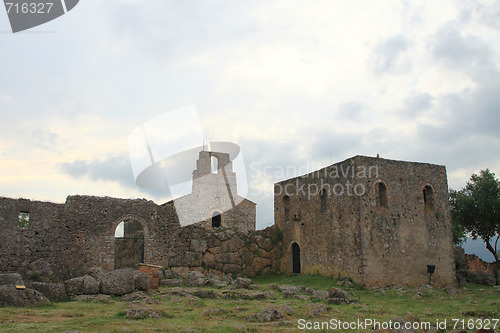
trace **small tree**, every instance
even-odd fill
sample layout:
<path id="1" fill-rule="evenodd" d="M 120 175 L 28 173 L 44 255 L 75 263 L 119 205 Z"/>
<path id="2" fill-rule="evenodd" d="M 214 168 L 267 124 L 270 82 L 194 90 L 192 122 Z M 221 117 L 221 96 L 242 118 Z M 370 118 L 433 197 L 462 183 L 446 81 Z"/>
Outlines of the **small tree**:
<path id="1" fill-rule="evenodd" d="M 453 223 L 464 228 L 465 231 L 470 233 L 473 239 L 481 238 L 486 244 L 486 248 L 493 254 L 496 263 L 495 276 L 500 265 L 499 258 L 497 251 L 498 242 L 500 237 L 500 182 L 490 170 L 481 170 L 479 175 L 473 174 L 465 187 L 459 191 L 450 190 L 450 197 L 451 211 Z M 489 243 L 494 240 L 494 247 Z"/>

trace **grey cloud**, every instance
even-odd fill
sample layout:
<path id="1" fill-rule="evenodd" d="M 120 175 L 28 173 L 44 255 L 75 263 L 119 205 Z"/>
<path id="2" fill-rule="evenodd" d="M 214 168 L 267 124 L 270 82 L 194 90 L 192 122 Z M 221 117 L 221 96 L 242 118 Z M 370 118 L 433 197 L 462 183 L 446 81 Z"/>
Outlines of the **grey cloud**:
<path id="1" fill-rule="evenodd" d="M 130 187 L 135 185 L 130 163 L 128 156 L 118 155 L 120 156 L 113 156 L 103 160 L 86 161 L 78 159 L 68 163 L 61 163 L 60 166 L 61 171 L 75 178 L 87 177 L 95 181 L 100 180 L 117 182 L 123 185 Z"/>
<path id="2" fill-rule="evenodd" d="M 472 20 L 478 21 L 486 24 L 494 28 L 500 29 L 500 9 L 498 3 L 491 5 L 485 4 L 475 0 L 466 1 L 457 3 L 460 6 L 462 6 L 459 16 L 461 23 L 463 24 L 467 23 Z"/>
<path id="3" fill-rule="evenodd" d="M 431 108 L 435 99 L 434 97 L 427 93 L 420 93 L 418 94 L 413 94 L 407 97 L 404 102 L 404 106 L 401 111 L 401 115 L 412 118 L 418 116 L 422 112 Z"/>
<path id="4" fill-rule="evenodd" d="M 132 171 L 130 161 L 128 155 L 119 155 L 106 158 L 107 159 L 89 161 L 77 159 L 72 162 L 68 162 L 59 164 L 60 170 L 71 177 L 77 179 L 88 178 L 93 181 L 104 181 L 115 182 L 127 188 L 139 190 L 148 196 L 154 198 L 161 203 L 170 200 L 170 192 L 167 190 L 153 190 L 141 188 L 136 185 Z"/>
<path id="5" fill-rule="evenodd" d="M 459 30 L 452 24 L 448 24 L 437 32 L 433 39 L 431 46 L 432 53 L 436 59 L 443 62 L 448 66 L 455 69 L 470 69 L 474 66 L 482 66 L 490 64 L 491 50 L 480 38 L 473 36 L 463 36 Z"/>
<path id="6" fill-rule="evenodd" d="M 411 41 L 401 35 L 397 36 L 391 37 L 378 43 L 375 47 L 374 53 L 375 59 L 375 74 L 392 73 L 400 73 L 405 72 L 410 68 L 411 64 L 408 60 L 404 58 L 404 54 L 411 45 Z"/>

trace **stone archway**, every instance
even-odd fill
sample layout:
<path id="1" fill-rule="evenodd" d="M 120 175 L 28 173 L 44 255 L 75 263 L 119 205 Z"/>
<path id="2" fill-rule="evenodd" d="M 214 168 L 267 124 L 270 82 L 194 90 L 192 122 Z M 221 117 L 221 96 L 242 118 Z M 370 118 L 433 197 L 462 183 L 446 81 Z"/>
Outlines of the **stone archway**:
<path id="1" fill-rule="evenodd" d="M 129 267 L 130 268 L 137 268 L 140 263 L 145 263 L 150 261 L 149 244 L 149 234 L 147 224 L 140 218 L 133 215 L 124 215 L 117 222 L 113 224 L 113 239 L 111 249 L 112 263 L 110 266 L 114 269 Z"/>

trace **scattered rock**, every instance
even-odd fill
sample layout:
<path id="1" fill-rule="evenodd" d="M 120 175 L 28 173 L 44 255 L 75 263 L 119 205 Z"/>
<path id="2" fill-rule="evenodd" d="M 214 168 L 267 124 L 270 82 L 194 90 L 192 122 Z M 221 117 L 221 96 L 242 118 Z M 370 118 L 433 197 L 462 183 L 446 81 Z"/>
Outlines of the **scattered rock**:
<path id="1" fill-rule="evenodd" d="M 162 316 L 160 313 L 150 308 L 136 308 L 134 309 L 129 309 L 125 311 L 125 316 L 130 319 L 137 319 L 156 318 L 161 318 Z"/>
<path id="2" fill-rule="evenodd" d="M 460 291 L 459 290 L 455 288 L 450 285 L 446 285 L 443 289 L 443 291 L 444 291 L 449 294 L 455 295 L 460 293 Z"/>
<path id="3" fill-rule="evenodd" d="M 199 287 L 204 285 L 206 281 L 206 278 L 204 274 L 200 272 L 196 271 L 190 271 L 187 275 L 184 280 L 184 284 L 187 286 L 195 287 Z"/>
<path id="4" fill-rule="evenodd" d="M 343 286 L 349 288 L 349 287 L 353 287 L 355 285 L 352 282 L 347 279 L 344 279 L 337 282 L 338 287 L 339 286 Z"/>
<path id="5" fill-rule="evenodd" d="M 211 309 L 208 309 L 201 313 L 203 314 L 200 314 L 204 316 L 217 315 L 222 314 L 222 310 L 219 308 L 215 308 Z"/>
<path id="6" fill-rule="evenodd" d="M 248 321 L 271 322 L 280 319 L 284 317 L 284 316 L 282 312 L 276 308 L 272 307 L 263 310 L 254 315 L 251 315 L 247 316 L 247 321 Z"/>
<path id="7" fill-rule="evenodd" d="M 312 288 L 304 286 L 300 286 L 300 288 L 303 292 L 307 294 L 312 295 L 314 291 Z"/>
<path id="8" fill-rule="evenodd" d="M 57 283 L 35 282 L 29 282 L 27 286 L 32 289 L 37 290 L 50 300 L 53 301 L 64 301 L 68 299 L 68 294 L 67 296 L 65 285 L 62 283 Z"/>
<path id="9" fill-rule="evenodd" d="M 303 295 L 302 295 L 298 294 L 300 295 L 295 295 L 295 298 L 298 299 L 305 301 L 308 301 L 309 300 L 309 296 Z"/>
<path id="10" fill-rule="evenodd" d="M 0 288 L 0 306 L 17 306 L 21 307 L 30 306 L 37 306 L 37 305 L 50 303 L 50 301 L 43 295 L 39 292 L 33 289 L 27 288 L 23 290 L 17 290 L 14 286 L 8 285 L 2 285 Z"/>
<path id="11" fill-rule="evenodd" d="M 207 289 L 198 289 L 193 292 L 194 297 L 195 296 L 201 298 L 207 298 L 214 299 L 218 297 L 219 296 L 217 292 L 213 290 Z"/>
<path id="12" fill-rule="evenodd" d="M 150 296 L 148 296 L 141 291 L 137 291 L 135 292 L 121 296 L 121 300 L 127 302 L 138 300 L 142 300 L 141 301 L 146 299 Z"/>
<path id="13" fill-rule="evenodd" d="M 288 297 L 289 298 L 294 296 L 300 292 L 300 288 L 296 286 L 290 285 L 283 285 L 278 288 L 284 295 L 284 297 Z"/>
<path id="14" fill-rule="evenodd" d="M 315 306 L 308 314 L 309 317 L 317 317 L 323 313 L 326 313 L 328 310 L 327 306 L 322 304 Z"/>
<path id="15" fill-rule="evenodd" d="M 238 277 L 234 282 L 233 285 L 234 288 L 239 289 L 252 289 L 252 281 L 251 279 Z"/>
<path id="16" fill-rule="evenodd" d="M 327 299 L 329 296 L 329 292 L 324 290 L 315 290 L 314 292 L 313 290 L 312 297 L 314 299 Z"/>
<path id="17" fill-rule="evenodd" d="M 99 283 L 96 279 L 89 275 L 83 276 L 64 281 L 64 285 L 68 296 L 73 296 L 85 294 L 95 294 L 99 293 Z"/>
<path id="18" fill-rule="evenodd" d="M 135 275 L 133 270 L 129 268 L 124 268 L 105 273 L 99 277 L 101 284 L 100 289 L 101 293 L 111 295 L 121 295 L 125 294 L 130 293 L 135 290 L 135 281 L 134 277 Z"/>
<path id="19" fill-rule="evenodd" d="M 281 304 L 279 307 L 282 312 L 286 314 L 290 314 L 295 312 L 293 308 L 285 304 Z"/>
<path id="20" fill-rule="evenodd" d="M 328 298 L 327 301 L 328 304 L 343 305 L 352 303 L 351 302 L 351 301 L 347 299 L 341 298 Z"/>
<path id="21" fill-rule="evenodd" d="M 420 296 L 425 296 L 434 294 L 435 292 L 431 286 L 427 285 L 423 285 L 421 286 L 416 288 L 415 291 L 416 293 L 422 295 Z"/>
<path id="22" fill-rule="evenodd" d="M 334 287 L 332 287 L 329 291 L 329 298 L 337 298 L 350 299 L 350 294 L 347 292 L 341 289 Z"/>
<path id="23" fill-rule="evenodd" d="M 133 270 L 133 274 L 134 288 L 137 290 L 141 290 L 145 291 L 149 290 L 150 283 L 150 279 L 148 275 L 145 273 Z"/>

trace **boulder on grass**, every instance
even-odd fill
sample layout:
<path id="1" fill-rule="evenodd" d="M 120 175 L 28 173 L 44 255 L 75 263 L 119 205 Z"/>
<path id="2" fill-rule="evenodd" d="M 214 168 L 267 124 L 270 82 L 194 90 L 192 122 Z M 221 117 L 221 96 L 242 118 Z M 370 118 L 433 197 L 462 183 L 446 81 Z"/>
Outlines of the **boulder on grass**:
<path id="1" fill-rule="evenodd" d="M 30 306 L 35 306 L 50 303 L 50 301 L 43 295 L 39 292 L 33 289 L 28 288 L 19 290 L 14 287 L 10 285 L 2 285 L 0 288 L 0 306 L 17 306 L 21 307 Z"/>
<path id="2" fill-rule="evenodd" d="M 186 276 L 184 279 L 184 284 L 187 286 L 195 287 L 199 287 L 204 285 L 206 281 L 206 277 L 203 273 L 196 271 L 190 271 Z"/>
<path id="3" fill-rule="evenodd" d="M 129 268 L 123 268 L 109 272 L 101 277 L 101 293 L 111 295 L 121 295 L 130 293 L 135 290 L 134 275 L 135 275 L 133 270 Z"/>
<path id="4" fill-rule="evenodd" d="M 278 309 L 273 307 L 269 307 L 261 311 L 254 315 L 251 315 L 247 316 L 247 321 L 254 322 L 254 321 L 263 322 L 268 322 L 275 321 L 284 317 L 283 312 Z"/>
<path id="5" fill-rule="evenodd" d="M 134 286 L 136 290 L 141 290 L 145 291 L 149 290 L 150 283 L 150 279 L 148 275 L 148 274 L 141 272 L 137 271 L 133 271 L 134 277 Z"/>
<path id="6" fill-rule="evenodd" d="M 300 288 L 296 286 L 290 285 L 283 285 L 278 288 L 284 295 L 284 297 L 285 297 L 289 298 L 294 296 L 300 292 Z"/>
<path id="7" fill-rule="evenodd" d="M 29 282 L 27 286 L 32 289 L 36 290 L 41 293 L 47 298 L 52 301 L 63 301 L 68 299 L 68 296 L 66 292 L 66 289 L 63 283 L 57 283 L 35 282 Z"/>
<path id="8" fill-rule="evenodd" d="M 252 280 L 248 278 L 237 277 L 233 284 L 233 286 L 234 288 L 239 289 L 252 289 Z"/>
<path id="9" fill-rule="evenodd" d="M 68 296 L 82 295 L 85 294 L 99 294 L 99 283 L 96 279 L 89 275 L 83 276 L 64 281 L 64 285 Z"/>

